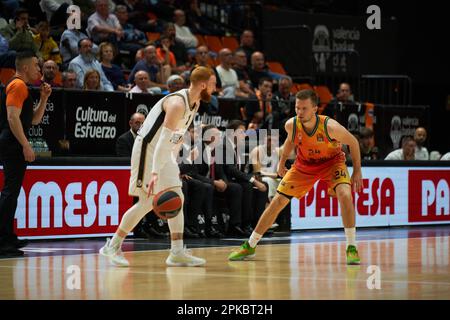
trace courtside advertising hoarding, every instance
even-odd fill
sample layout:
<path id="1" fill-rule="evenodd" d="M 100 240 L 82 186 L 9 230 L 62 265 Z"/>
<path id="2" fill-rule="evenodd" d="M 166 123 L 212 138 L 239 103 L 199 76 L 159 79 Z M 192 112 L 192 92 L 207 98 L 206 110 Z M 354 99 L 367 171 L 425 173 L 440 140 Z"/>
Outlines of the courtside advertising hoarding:
<path id="1" fill-rule="evenodd" d="M 386 226 L 450 223 L 450 168 L 442 167 L 427 168 L 423 167 L 364 167 L 362 171 L 363 175 L 363 189 L 360 193 L 352 194 L 355 205 L 357 227 Z M 291 230 L 308 229 L 340 228 L 343 226 L 337 199 L 329 196 L 327 190 L 327 184 L 321 181 L 316 183 L 313 189 L 301 200 L 293 199 L 291 206 Z M 349 167 L 350 175 L 353 168 Z"/>
<path id="2" fill-rule="evenodd" d="M 18 201 L 15 224 L 17 236 L 31 238 L 63 238 L 104 236 L 114 233 L 124 213 L 132 204 L 132 197 L 128 196 L 129 166 L 89 166 L 72 167 L 64 166 L 30 166 L 27 170 Z M 450 223 L 450 167 L 363 167 L 363 191 L 353 195 L 356 209 L 356 226 L 360 227 Z M 302 200 L 292 199 L 291 214 L 292 230 L 342 228 L 342 222 L 337 199 L 328 196 L 326 183 L 318 182 Z M 0 169 L 0 188 L 3 183 L 3 173 Z"/>

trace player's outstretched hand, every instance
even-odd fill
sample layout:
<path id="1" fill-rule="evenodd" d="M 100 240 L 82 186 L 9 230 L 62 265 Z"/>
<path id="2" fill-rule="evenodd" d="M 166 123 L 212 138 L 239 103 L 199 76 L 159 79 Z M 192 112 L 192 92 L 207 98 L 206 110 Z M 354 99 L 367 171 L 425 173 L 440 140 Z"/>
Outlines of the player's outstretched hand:
<path id="1" fill-rule="evenodd" d="M 354 192 L 361 192 L 362 188 L 362 174 L 360 170 L 354 170 L 352 174 L 351 180 L 352 184 L 352 188 Z"/>
<path id="2" fill-rule="evenodd" d="M 148 194 L 147 196 L 149 197 L 153 195 L 154 195 L 154 187 L 158 179 L 158 174 L 156 173 L 152 173 L 152 177 L 149 183 L 148 188 Z"/>

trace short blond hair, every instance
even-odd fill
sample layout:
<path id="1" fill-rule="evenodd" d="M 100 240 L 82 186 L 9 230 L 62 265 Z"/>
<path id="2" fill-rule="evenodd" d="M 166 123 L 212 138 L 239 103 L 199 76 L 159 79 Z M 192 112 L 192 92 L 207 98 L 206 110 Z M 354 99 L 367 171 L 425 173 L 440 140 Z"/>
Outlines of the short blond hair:
<path id="1" fill-rule="evenodd" d="M 207 81 L 209 80 L 211 76 L 215 75 L 215 74 L 211 68 L 202 66 L 197 66 L 191 73 L 190 78 L 190 82 L 195 84 L 196 83 L 203 81 Z"/>

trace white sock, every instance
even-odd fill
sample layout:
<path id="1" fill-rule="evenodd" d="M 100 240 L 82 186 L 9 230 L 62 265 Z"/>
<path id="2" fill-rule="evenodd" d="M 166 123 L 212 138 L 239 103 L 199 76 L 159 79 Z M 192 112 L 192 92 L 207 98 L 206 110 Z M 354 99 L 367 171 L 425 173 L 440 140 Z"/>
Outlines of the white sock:
<path id="1" fill-rule="evenodd" d="M 180 240 L 171 240 L 171 248 L 172 252 L 176 253 L 180 252 L 183 248 L 183 241 L 182 239 Z"/>
<path id="2" fill-rule="evenodd" d="M 121 247 L 124 240 L 124 238 L 120 237 L 116 232 L 110 242 L 110 247 L 119 248 Z"/>
<path id="3" fill-rule="evenodd" d="M 352 245 L 356 247 L 356 228 L 354 227 L 352 228 L 344 228 L 345 232 L 347 247 L 350 245 Z"/>
<path id="4" fill-rule="evenodd" d="M 254 231 L 253 231 L 250 237 L 248 242 L 249 242 L 250 247 L 255 248 L 258 243 L 262 237 L 263 236 L 259 234 Z"/>

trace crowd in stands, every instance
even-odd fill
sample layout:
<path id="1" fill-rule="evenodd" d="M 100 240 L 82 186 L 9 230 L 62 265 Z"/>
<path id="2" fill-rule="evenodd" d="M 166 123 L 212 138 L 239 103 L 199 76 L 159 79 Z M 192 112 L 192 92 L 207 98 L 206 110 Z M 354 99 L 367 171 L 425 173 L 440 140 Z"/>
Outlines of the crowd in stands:
<path id="1" fill-rule="evenodd" d="M 276 171 L 280 151 L 278 147 L 287 138 L 283 129 L 286 121 L 295 114 L 295 87 L 291 76 L 271 71 L 263 53 L 257 49 L 253 30 L 243 30 L 233 47 L 209 48 L 198 35 L 224 36 L 224 32 L 204 18 L 196 1 L 147 0 L 43 0 L 38 1 L 0 0 L 0 68 L 14 68 L 15 54 L 24 51 L 33 51 L 40 59 L 42 77 L 35 85 L 45 82 L 54 87 L 85 90 L 117 91 L 156 94 L 167 94 L 187 87 L 190 72 L 197 66 L 210 66 L 217 76 L 216 94 L 205 108 L 209 113 L 217 113 L 219 106 L 218 99 L 242 99 L 241 120 L 230 120 L 228 128 L 242 133 L 233 138 L 223 137 L 217 127 L 209 125 L 202 129 L 213 132 L 209 141 L 195 134 L 195 127 L 190 129 L 191 141 L 184 146 L 184 153 L 189 155 L 191 163 L 180 165 L 183 188 L 187 199 L 185 203 L 186 225 L 185 235 L 189 237 L 220 237 L 224 235 L 249 236 L 269 200 L 273 197 L 279 180 Z M 223 148 L 235 154 L 236 144 L 245 140 L 245 132 L 259 129 L 280 129 L 280 137 L 268 136 L 264 143 L 251 150 L 248 158 L 234 164 L 220 165 L 214 162 L 216 148 Z M 429 151 L 425 147 L 427 135 L 425 128 L 417 128 L 414 137 L 405 137 L 401 143 L 401 148 L 388 154 L 386 160 L 420 160 L 437 159 L 441 156 Z M 117 139 L 117 155 L 130 157 L 132 145 L 138 129 L 144 120 L 143 114 L 134 114 L 130 120 L 130 130 Z M 354 134 L 359 138 L 362 160 L 380 159 L 380 151 L 375 145 L 373 129 L 364 127 Z M 329 105 L 353 102 L 354 98 L 349 83 L 342 83 Z M 68 18 L 67 9 L 71 4 L 81 7 L 81 24 L 79 28 L 68 28 L 66 23 Z M 208 153 L 208 163 L 195 164 L 200 144 Z M 220 216 L 215 204 L 225 204 L 228 208 L 228 219 Z M 218 227 L 220 220 L 229 226 L 225 229 Z M 450 158 L 448 153 L 442 159 Z"/>

